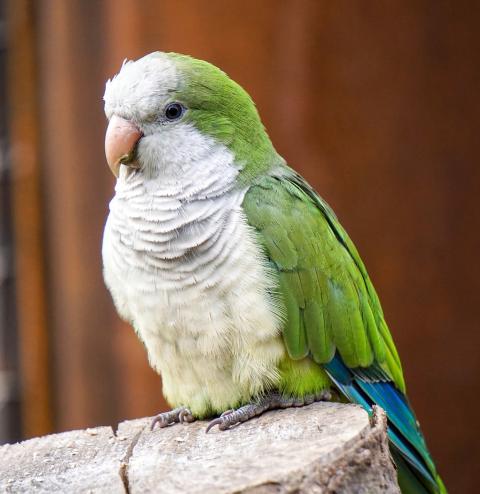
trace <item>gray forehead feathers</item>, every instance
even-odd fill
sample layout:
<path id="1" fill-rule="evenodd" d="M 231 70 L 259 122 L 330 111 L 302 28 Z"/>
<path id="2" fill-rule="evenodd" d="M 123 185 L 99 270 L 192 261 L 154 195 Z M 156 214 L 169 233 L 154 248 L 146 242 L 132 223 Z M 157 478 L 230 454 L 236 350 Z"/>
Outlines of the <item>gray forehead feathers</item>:
<path id="1" fill-rule="evenodd" d="M 147 120 L 157 113 L 169 99 L 170 93 L 178 88 L 179 82 L 179 75 L 175 63 L 166 53 L 155 52 L 135 61 L 124 61 L 118 74 L 111 79 L 107 81 L 104 97 L 105 107 L 105 113 L 109 119 L 113 114 L 137 121 Z"/>

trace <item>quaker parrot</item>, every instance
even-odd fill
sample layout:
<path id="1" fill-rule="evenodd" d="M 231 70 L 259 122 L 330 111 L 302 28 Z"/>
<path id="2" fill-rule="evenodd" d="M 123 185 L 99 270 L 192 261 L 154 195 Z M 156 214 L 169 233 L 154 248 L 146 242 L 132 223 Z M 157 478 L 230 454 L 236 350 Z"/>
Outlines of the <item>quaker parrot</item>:
<path id="1" fill-rule="evenodd" d="M 224 429 L 274 408 L 305 405 L 321 399 L 344 399 L 360 405 L 370 413 L 374 404 L 381 406 L 388 415 L 388 433 L 403 492 L 446 493 L 406 395 L 400 360 L 374 288 L 358 252 L 329 206 L 299 174 L 292 170 L 274 148 L 249 95 L 215 65 L 182 54 L 156 52 L 135 61 L 125 61 L 117 75 L 107 82 L 104 99 L 108 125 L 105 142 L 106 159 L 117 180 L 105 228 L 102 249 L 105 281 L 120 316 L 131 324 L 146 348 L 151 366 L 162 376 L 164 395 L 174 410 L 157 415 L 152 424 L 164 425 L 220 415 L 208 425 Z"/>

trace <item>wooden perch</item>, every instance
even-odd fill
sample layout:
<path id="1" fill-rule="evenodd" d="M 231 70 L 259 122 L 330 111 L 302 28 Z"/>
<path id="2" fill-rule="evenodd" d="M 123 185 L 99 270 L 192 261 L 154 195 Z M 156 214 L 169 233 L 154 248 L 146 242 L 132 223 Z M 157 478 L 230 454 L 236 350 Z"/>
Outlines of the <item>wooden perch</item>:
<path id="1" fill-rule="evenodd" d="M 263 493 L 399 493 L 395 470 L 389 455 L 386 432 L 386 419 L 383 410 L 376 408 L 371 421 L 366 412 L 357 406 L 332 403 L 317 403 L 309 406 L 270 412 L 225 432 L 215 429 L 205 435 L 206 422 L 172 426 L 150 432 L 148 418 L 122 422 L 115 433 L 110 427 L 101 427 L 46 436 L 0 447 L 0 492 L 17 493 L 87 492 L 92 493 Z"/>

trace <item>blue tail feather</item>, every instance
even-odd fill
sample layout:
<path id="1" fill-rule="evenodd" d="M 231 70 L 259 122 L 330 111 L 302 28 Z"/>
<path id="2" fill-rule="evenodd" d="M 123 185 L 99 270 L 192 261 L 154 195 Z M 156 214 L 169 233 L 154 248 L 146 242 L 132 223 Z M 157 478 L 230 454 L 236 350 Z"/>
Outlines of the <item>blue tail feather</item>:
<path id="1" fill-rule="evenodd" d="M 391 441 L 396 447 L 400 453 L 409 464 L 416 469 L 427 482 L 433 486 L 435 486 L 435 480 L 430 471 L 426 467 L 422 459 L 418 454 L 393 427 L 388 427 L 388 436 Z"/>
<path id="2" fill-rule="evenodd" d="M 435 494 L 443 491 L 439 483 L 434 464 L 428 451 L 414 414 L 405 397 L 378 366 L 373 366 L 369 368 L 351 369 L 346 366 L 338 353 L 324 367 L 341 392 L 352 402 L 359 404 L 371 414 L 374 403 L 385 409 L 388 419 L 388 435 L 397 456 L 403 458 L 401 468 L 397 464 L 402 482 L 409 485 L 413 484 L 413 477 L 424 488 L 424 492 Z M 410 472 L 406 472 L 405 468 L 410 468 Z"/>

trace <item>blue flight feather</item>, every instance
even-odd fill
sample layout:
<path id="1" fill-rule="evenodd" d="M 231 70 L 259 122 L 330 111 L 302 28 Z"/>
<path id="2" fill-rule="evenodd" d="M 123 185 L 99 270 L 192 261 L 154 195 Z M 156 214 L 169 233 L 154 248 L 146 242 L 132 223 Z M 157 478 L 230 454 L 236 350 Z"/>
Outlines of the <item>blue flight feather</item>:
<path id="1" fill-rule="evenodd" d="M 428 451 L 414 414 L 405 396 L 397 389 L 395 385 L 377 365 L 365 368 L 358 368 L 350 369 L 344 363 L 338 352 L 329 363 L 324 365 L 324 367 L 341 392 L 352 402 L 359 404 L 371 415 L 374 403 L 385 410 L 388 418 L 388 436 L 396 452 L 396 456 L 400 455 L 405 459 L 399 472 L 403 478 L 408 478 L 411 483 L 412 474 L 423 487 L 425 492 L 434 493 L 441 492 L 436 480 L 437 476 L 435 467 Z M 413 469 L 412 473 L 405 472 L 409 464 Z"/>

